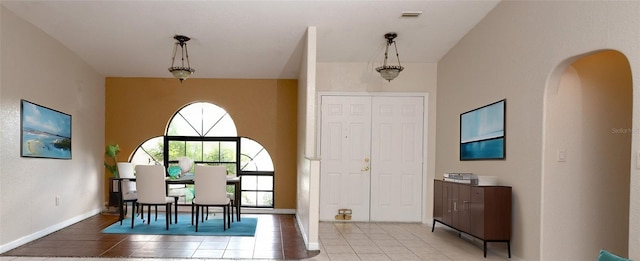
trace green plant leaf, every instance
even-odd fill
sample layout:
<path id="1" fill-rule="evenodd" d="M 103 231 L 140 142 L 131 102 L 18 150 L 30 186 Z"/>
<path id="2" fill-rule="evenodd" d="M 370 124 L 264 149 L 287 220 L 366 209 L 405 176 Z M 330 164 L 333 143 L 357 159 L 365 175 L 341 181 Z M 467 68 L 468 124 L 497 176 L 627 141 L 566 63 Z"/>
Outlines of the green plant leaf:
<path id="1" fill-rule="evenodd" d="M 106 148 L 105 155 L 109 156 L 107 157 L 115 158 L 120 151 L 118 143 L 114 145 L 108 145 Z"/>

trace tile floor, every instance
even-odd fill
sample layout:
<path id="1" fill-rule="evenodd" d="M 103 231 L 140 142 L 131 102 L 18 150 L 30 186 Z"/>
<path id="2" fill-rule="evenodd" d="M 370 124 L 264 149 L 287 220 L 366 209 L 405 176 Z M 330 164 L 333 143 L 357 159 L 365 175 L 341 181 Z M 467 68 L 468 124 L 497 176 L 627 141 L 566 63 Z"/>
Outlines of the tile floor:
<path id="1" fill-rule="evenodd" d="M 250 215 L 258 218 L 258 224 L 255 237 L 164 236 L 132 235 L 110 235 L 99 233 L 103 228 L 117 221 L 117 216 L 100 214 L 0 255 L 0 261 L 34 261 L 45 260 L 49 261 L 118 260 L 130 260 L 134 261 L 154 259 L 179 260 L 205 259 L 210 260 L 326 260 L 336 261 L 341 260 L 507 260 L 506 243 L 490 243 L 487 258 L 483 258 L 482 243 L 464 236 L 460 238 L 456 232 L 441 225 L 437 225 L 433 233 L 428 225 L 412 223 L 342 223 L 320 222 L 319 233 L 321 247 L 320 251 L 307 251 L 297 226 L 294 215 L 272 215 L 268 214 Z"/>

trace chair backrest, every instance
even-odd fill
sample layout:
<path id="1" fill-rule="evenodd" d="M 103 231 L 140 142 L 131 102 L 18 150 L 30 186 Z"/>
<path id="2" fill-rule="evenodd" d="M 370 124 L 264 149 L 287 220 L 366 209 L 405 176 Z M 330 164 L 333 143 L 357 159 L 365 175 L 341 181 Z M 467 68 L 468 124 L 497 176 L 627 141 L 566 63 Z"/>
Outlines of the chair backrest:
<path id="1" fill-rule="evenodd" d="M 117 165 L 119 176 L 121 178 L 126 178 L 130 179 L 135 178 L 134 172 L 134 168 L 133 163 L 127 162 L 118 162 Z"/>
<path id="2" fill-rule="evenodd" d="M 166 201 L 166 194 L 165 171 L 163 166 L 159 165 L 138 165 L 135 167 L 136 173 L 136 183 L 138 199 L 138 203 L 157 204 L 164 204 Z"/>
<path id="3" fill-rule="evenodd" d="M 134 179 L 135 177 L 134 172 L 134 168 L 133 163 L 127 162 L 118 162 L 117 164 L 119 175 L 119 177 L 123 179 L 121 185 L 122 189 L 122 193 L 125 194 L 135 193 L 136 191 L 136 185 L 135 181 L 131 181 L 127 179 Z"/>
<path id="4" fill-rule="evenodd" d="M 195 168 L 194 178 L 195 190 L 195 198 L 199 204 L 216 204 L 225 202 L 227 200 L 226 187 L 226 170 L 225 166 L 216 166 L 196 165 Z"/>

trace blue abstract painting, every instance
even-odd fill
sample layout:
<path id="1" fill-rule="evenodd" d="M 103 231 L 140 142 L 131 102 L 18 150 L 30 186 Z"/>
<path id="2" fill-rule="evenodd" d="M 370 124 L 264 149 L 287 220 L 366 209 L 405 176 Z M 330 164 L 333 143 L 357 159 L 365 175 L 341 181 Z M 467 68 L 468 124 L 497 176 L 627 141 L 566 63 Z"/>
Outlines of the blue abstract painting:
<path id="1" fill-rule="evenodd" d="M 21 127 L 22 131 L 21 136 L 21 156 L 26 157 L 46 158 L 67 159 L 71 159 L 71 115 L 23 100 L 21 102 Z"/>
<path id="2" fill-rule="evenodd" d="M 505 112 L 506 100 L 502 100 L 462 114 L 460 115 L 460 160 L 466 160 L 497 159 L 505 159 Z"/>

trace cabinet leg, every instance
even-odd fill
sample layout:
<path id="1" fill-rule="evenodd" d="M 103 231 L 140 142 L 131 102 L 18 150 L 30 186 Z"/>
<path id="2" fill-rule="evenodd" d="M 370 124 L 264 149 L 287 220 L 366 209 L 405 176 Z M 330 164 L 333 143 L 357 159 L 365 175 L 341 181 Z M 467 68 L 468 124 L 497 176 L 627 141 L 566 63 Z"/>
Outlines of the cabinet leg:
<path id="1" fill-rule="evenodd" d="M 432 232 L 434 232 L 436 222 L 435 218 L 433 221 L 432 228 Z"/>
<path id="2" fill-rule="evenodd" d="M 510 243 L 510 239 L 508 242 L 507 240 L 508 252 L 508 257 L 511 258 Z"/>
<path id="3" fill-rule="evenodd" d="M 484 258 L 486 258 L 487 252 L 487 241 L 484 241 Z"/>

